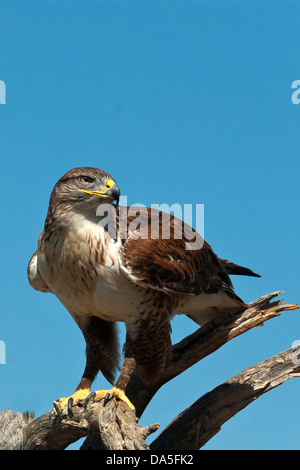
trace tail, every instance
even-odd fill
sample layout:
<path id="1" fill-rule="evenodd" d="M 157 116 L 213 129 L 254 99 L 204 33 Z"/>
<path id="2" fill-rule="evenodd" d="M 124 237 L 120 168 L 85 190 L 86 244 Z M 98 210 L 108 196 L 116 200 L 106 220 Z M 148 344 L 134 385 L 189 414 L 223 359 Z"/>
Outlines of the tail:
<path id="1" fill-rule="evenodd" d="M 219 260 L 229 275 L 242 275 L 256 277 L 260 277 L 262 276 L 254 272 L 250 269 L 242 266 L 240 266 L 230 261 L 225 259 L 219 258 Z"/>

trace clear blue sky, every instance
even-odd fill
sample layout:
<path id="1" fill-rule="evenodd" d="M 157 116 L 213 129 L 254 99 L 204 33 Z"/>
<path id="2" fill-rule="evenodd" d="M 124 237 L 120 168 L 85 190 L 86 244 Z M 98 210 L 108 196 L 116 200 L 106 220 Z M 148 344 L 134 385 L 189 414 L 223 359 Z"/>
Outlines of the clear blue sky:
<path id="1" fill-rule="evenodd" d="M 0 364 L 0 409 L 34 410 L 37 416 L 51 409 L 53 399 L 72 394 L 83 372 L 85 345 L 80 331 L 68 313 L 52 295 L 35 292 L 27 283 L 26 268 L 43 226 L 52 187 L 63 173 L 76 166 L 96 166 L 111 173 L 130 203 L 203 203 L 205 207 L 205 237 L 219 255 L 250 267 L 263 275 L 261 279 L 233 278 L 237 293 L 247 302 L 277 290 L 283 290 L 286 303 L 300 302 L 299 221 L 300 107 L 291 102 L 292 82 L 300 79 L 299 45 L 300 41 L 300 5 L 296 1 L 135 0 L 80 1 L 75 0 L 25 1 L 2 0 L 0 7 L 0 79 L 6 83 L 6 105 L 0 105 L 1 198 L 1 293 L 0 338 L 6 345 L 6 364 Z M 300 312 L 286 313 L 234 340 L 163 388 L 141 419 L 142 424 L 161 422 L 161 429 L 177 414 L 203 394 L 242 370 L 290 347 L 293 341 L 300 339 Z M 299 379 L 293 379 L 259 399 L 223 426 L 222 431 L 206 445 L 205 449 L 298 449 L 300 440 Z M 197 327 L 190 319 L 177 317 L 173 322 L 173 342 L 178 341 Z M 100 374 L 94 385 L 95 390 L 108 386 Z"/>

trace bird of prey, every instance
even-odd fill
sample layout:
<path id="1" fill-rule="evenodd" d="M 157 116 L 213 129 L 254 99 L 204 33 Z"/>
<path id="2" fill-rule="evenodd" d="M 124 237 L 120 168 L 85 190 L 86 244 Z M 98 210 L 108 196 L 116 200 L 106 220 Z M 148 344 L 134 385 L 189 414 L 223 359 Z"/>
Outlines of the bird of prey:
<path id="1" fill-rule="evenodd" d="M 218 257 L 207 242 L 192 228 L 173 216 L 157 210 L 142 208 L 133 215 L 128 208 L 118 205 L 120 190 L 111 175 L 104 171 L 91 167 L 80 167 L 71 170 L 59 179 L 51 193 L 48 211 L 43 229 L 38 240 L 38 247 L 28 263 L 28 279 L 32 287 L 39 291 L 53 293 L 66 308 L 82 331 L 86 342 L 86 365 L 82 378 L 72 396 L 58 399 L 61 406 L 73 406 L 92 397 L 96 400 L 114 398 L 125 401 L 130 407 L 135 408 L 126 396 L 125 389 L 134 370 L 138 368 L 144 384 L 159 379 L 171 354 L 170 321 L 174 315 L 186 314 L 200 326 L 216 316 L 245 309 L 246 305 L 235 293 L 228 274 L 240 274 L 258 276 L 250 270 Z M 116 373 L 119 367 L 119 351 L 116 322 L 124 322 L 126 326 L 126 338 L 123 363 L 119 377 L 115 383 Z M 90 393 L 93 381 L 99 370 L 114 387 L 110 390 L 101 390 Z M 169 223 L 169 236 L 162 236 L 165 222 Z M 187 243 L 194 237 L 194 249 L 187 249 Z"/>

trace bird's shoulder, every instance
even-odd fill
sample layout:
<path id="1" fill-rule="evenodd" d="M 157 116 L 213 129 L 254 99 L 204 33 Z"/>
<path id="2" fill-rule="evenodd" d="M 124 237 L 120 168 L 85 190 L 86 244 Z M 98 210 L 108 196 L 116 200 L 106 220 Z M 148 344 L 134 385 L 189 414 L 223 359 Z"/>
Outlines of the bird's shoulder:
<path id="1" fill-rule="evenodd" d="M 51 291 L 46 283 L 43 278 L 38 268 L 38 251 L 36 251 L 31 257 L 28 264 L 27 268 L 27 272 L 28 280 L 30 284 L 35 290 L 43 292 L 51 292 Z"/>

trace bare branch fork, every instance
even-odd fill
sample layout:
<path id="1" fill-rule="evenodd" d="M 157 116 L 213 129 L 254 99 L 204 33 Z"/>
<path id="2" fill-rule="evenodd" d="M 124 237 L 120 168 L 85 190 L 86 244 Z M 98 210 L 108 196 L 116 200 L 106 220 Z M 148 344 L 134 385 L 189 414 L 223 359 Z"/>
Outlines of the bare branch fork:
<path id="1" fill-rule="evenodd" d="M 69 417 L 65 408 L 59 410 L 59 415 L 55 417 L 49 411 L 36 419 L 32 415 L 7 410 L 0 413 L 0 449 L 63 449 L 80 438 L 89 436 L 82 448 L 95 448 L 119 450 L 145 450 L 150 448 L 144 440 L 159 428 L 157 423 L 144 428 L 137 423 L 139 418 L 157 391 L 166 383 L 232 339 L 276 316 L 282 312 L 299 308 L 296 304 L 284 304 L 282 300 L 272 300 L 282 293 L 278 291 L 260 298 L 250 304 L 246 310 L 209 322 L 174 346 L 172 360 L 168 363 L 161 379 L 150 387 L 144 386 L 138 373 L 133 374 L 126 391 L 127 395 L 136 407 L 136 415 L 122 402 L 109 401 L 105 407 L 101 403 L 90 403 L 86 409 L 79 406 L 73 408 L 73 417 Z M 151 444 L 150 449 L 199 449 L 218 432 L 225 422 L 261 395 L 276 387 L 288 379 L 300 375 L 300 345 L 280 353 L 261 363 L 249 368 L 207 393 L 176 417 Z"/>

